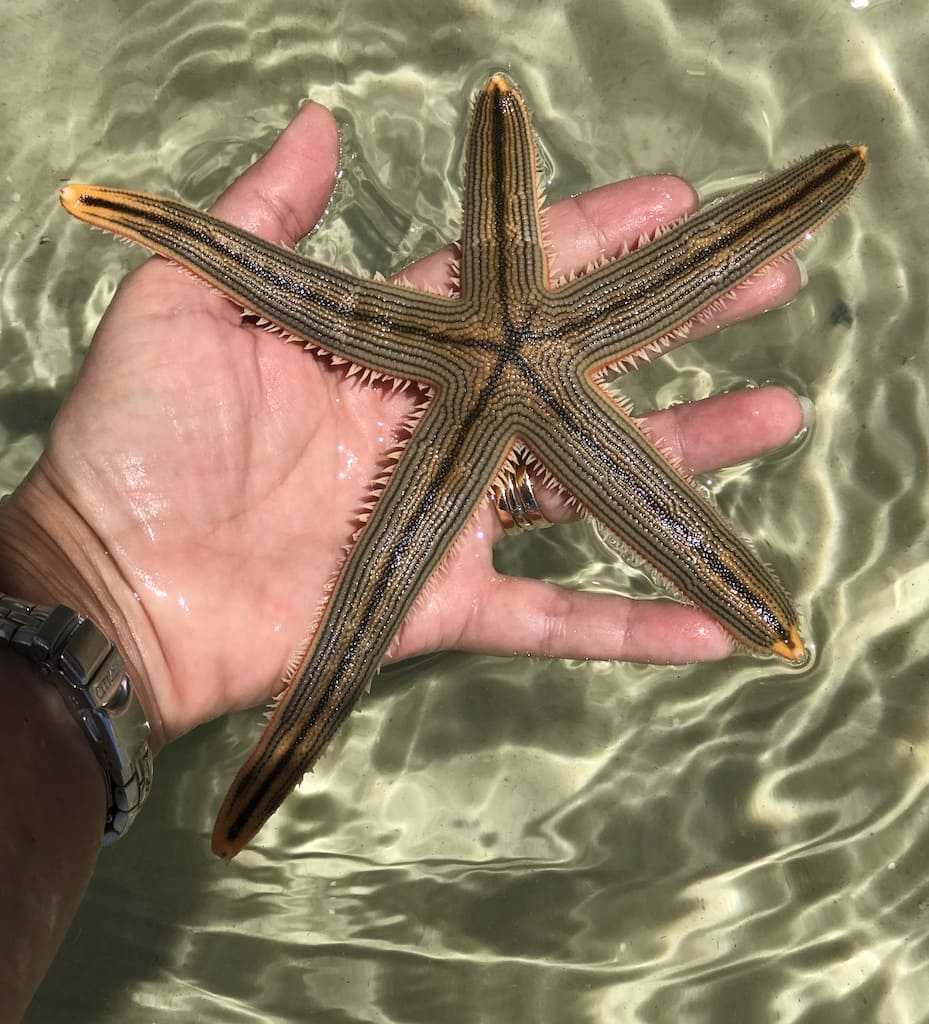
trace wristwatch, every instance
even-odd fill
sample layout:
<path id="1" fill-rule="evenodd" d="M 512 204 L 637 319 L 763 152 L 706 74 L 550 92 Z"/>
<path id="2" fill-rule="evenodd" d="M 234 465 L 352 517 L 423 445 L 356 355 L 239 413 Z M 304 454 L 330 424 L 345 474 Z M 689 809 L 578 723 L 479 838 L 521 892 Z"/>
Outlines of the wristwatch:
<path id="1" fill-rule="evenodd" d="M 35 605 L 0 594 L 0 646 L 25 655 L 61 694 L 71 714 L 85 732 L 104 773 L 108 803 L 102 844 L 109 845 L 127 831 L 152 787 L 153 763 L 149 742 L 150 726 L 125 669 L 121 653 L 93 622 L 61 604 L 54 607 Z"/>

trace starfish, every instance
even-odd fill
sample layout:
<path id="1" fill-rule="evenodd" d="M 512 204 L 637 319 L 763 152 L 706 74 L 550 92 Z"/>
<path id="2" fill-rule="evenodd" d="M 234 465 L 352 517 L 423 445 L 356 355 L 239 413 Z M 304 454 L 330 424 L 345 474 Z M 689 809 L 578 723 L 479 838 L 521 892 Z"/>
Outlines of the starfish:
<path id="1" fill-rule="evenodd" d="M 457 294 L 432 294 L 326 267 L 170 199 L 77 183 L 63 188 L 60 201 L 76 217 L 141 244 L 187 268 L 268 324 L 365 378 L 417 383 L 426 393 L 364 515 L 316 621 L 295 654 L 267 726 L 225 797 L 213 834 L 213 852 L 231 858 L 254 836 L 318 757 L 371 681 L 414 602 L 489 493 L 532 460 L 545 478 L 562 487 L 580 512 L 597 518 L 685 599 L 712 614 L 744 650 L 796 660 L 804 656 L 797 615 L 781 586 L 697 487 L 651 442 L 629 410 L 606 393 L 605 374 L 625 371 L 685 340 L 693 321 L 718 307 L 752 272 L 786 255 L 841 206 L 864 175 L 866 148 L 837 144 L 658 233 L 654 239 L 567 282 L 550 281 L 531 120 L 519 91 L 499 74 L 475 98 L 467 142 Z"/>

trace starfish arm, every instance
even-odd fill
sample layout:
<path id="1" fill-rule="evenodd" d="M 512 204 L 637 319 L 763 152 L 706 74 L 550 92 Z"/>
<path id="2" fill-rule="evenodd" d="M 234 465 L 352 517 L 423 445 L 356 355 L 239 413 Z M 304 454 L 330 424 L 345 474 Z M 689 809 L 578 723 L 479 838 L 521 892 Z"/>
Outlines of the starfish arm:
<path id="1" fill-rule="evenodd" d="M 562 402 L 547 419 L 543 434 L 530 421 L 525 434 L 532 450 L 584 508 L 615 533 L 628 548 L 648 564 L 681 595 L 716 618 L 739 644 L 756 653 L 775 653 L 792 661 L 802 656 L 797 615 L 781 585 L 705 496 L 670 462 L 632 419 L 595 385 L 588 383 L 571 393 L 572 410 Z"/>
<path id="2" fill-rule="evenodd" d="M 784 255 L 804 241 L 844 204 L 864 177 L 865 148 L 840 144 L 820 151 L 780 173 L 707 206 L 651 242 L 569 284 L 555 293 L 558 307 L 565 312 L 565 319 L 573 318 L 572 333 L 581 340 L 576 352 L 578 372 L 618 363 L 647 348 L 656 355 L 677 341 L 686 340 L 688 322 L 713 306 L 758 269 Z"/>
<path id="3" fill-rule="evenodd" d="M 507 288 L 511 293 L 540 294 L 548 282 L 547 261 L 542 241 L 535 144 L 528 111 L 521 95 L 499 74 L 476 96 L 466 148 L 460 271 L 463 300 L 485 310 L 500 302 L 500 291 Z"/>
<path id="4" fill-rule="evenodd" d="M 419 594 L 487 494 L 489 484 L 505 458 L 507 448 L 500 439 L 486 438 L 478 418 L 461 424 L 436 401 L 422 418 L 369 517 L 359 532 L 304 649 L 295 651 L 294 666 L 284 677 L 288 684 L 257 744 L 232 783 L 218 815 L 213 836 L 213 851 L 223 858 L 233 858 L 256 833 L 315 762 L 363 692 L 367 690 L 392 641 Z"/>
<path id="5" fill-rule="evenodd" d="M 376 280 L 363 279 L 308 259 L 285 247 L 277 246 L 181 202 L 149 194 L 74 183 L 61 190 L 61 202 L 67 211 L 85 222 L 131 240 L 183 266 L 252 313 L 296 337 L 351 362 L 390 376 L 436 385 L 442 383 L 441 360 L 436 360 L 436 343 L 430 339 L 436 326 L 460 319 L 460 301 Z"/>

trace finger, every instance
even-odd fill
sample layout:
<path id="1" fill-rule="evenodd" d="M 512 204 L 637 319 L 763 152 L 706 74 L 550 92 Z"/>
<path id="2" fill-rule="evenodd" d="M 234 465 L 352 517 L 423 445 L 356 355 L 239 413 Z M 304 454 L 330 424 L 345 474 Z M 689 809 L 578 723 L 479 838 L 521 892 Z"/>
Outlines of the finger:
<path id="1" fill-rule="evenodd" d="M 331 113 L 319 104 L 309 102 L 301 109 L 267 152 L 227 188 L 212 209 L 212 213 L 269 241 L 292 246 L 312 229 L 325 211 L 336 179 L 339 155 L 338 129 Z"/>
<path id="2" fill-rule="evenodd" d="M 553 242 L 553 279 L 581 272 L 590 265 L 620 255 L 624 246 L 635 247 L 641 240 L 653 237 L 657 228 L 665 226 L 692 212 L 699 205 L 697 195 L 687 182 L 671 175 L 656 175 L 608 185 L 555 205 L 546 213 L 546 223 Z M 719 328 L 789 301 L 802 284 L 802 274 L 793 259 L 782 259 L 762 269 L 726 299 L 724 306 L 709 318 L 697 321 L 691 328 L 690 340 L 711 334 Z"/>
<path id="3" fill-rule="evenodd" d="M 814 410 L 810 403 L 802 402 L 785 387 L 767 386 L 759 388 L 748 388 L 645 415 L 642 424 L 647 434 L 662 451 L 689 473 L 705 472 L 749 460 L 789 442 L 812 421 Z M 573 521 L 579 517 L 577 511 L 570 507 L 566 495 L 555 487 L 546 485 L 538 472 L 533 472 L 533 488 L 540 510 L 553 523 Z"/>
<path id="4" fill-rule="evenodd" d="M 622 252 L 624 245 L 634 246 L 642 235 L 652 236 L 659 226 L 672 222 L 696 208 L 696 194 L 689 184 L 673 176 L 658 175 L 631 179 L 607 185 L 580 196 L 560 201 L 545 209 L 543 216 L 550 258 L 550 276 L 554 284 L 573 273 L 580 273 L 604 258 L 611 258 Z M 403 272 L 403 277 L 417 288 L 431 287 L 446 277 L 449 263 L 457 252 L 451 245 L 414 263 Z"/>
<path id="5" fill-rule="evenodd" d="M 503 656 L 526 655 L 573 659 L 614 660 L 667 664 L 724 659 L 733 652 L 733 644 L 719 625 L 706 614 L 689 606 L 665 600 L 641 601 L 617 596 L 567 590 L 551 583 L 514 577 L 497 576 L 484 592 L 484 598 L 466 622 L 456 647 Z"/>
<path id="6" fill-rule="evenodd" d="M 606 186 L 553 206 L 547 213 L 547 224 L 553 240 L 555 276 L 582 272 L 588 265 L 620 255 L 624 245 L 632 247 L 653 236 L 657 228 L 666 226 L 698 207 L 698 196 L 686 182 L 670 175 L 655 175 Z M 691 327 L 689 341 L 708 335 L 719 328 L 789 301 L 802 285 L 802 274 L 793 259 L 781 259 L 759 271 L 726 299 L 722 306 L 708 318 L 696 321 Z"/>
<path id="7" fill-rule="evenodd" d="M 544 212 L 544 222 L 551 239 L 551 277 L 554 282 L 623 253 L 624 247 L 635 248 L 641 240 L 651 238 L 658 228 L 674 222 L 698 207 L 698 195 L 686 181 L 671 175 L 655 175 L 634 178 L 600 187 L 589 192 L 554 204 Z"/>
<path id="8" fill-rule="evenodd" d="M 292 246 L 314 226 L 324 211 L 330 196 L 338 165 L 338 136 L 334 120 L 327 109 L 314 102 L 303 107 L 267 152 L 228 187 L 212 208 L 214 215 L 274 242 Z M 124 283 L 122 298 L 131 295 L 138 308 L 147 314 L 190 316 L 202 311 L 221 316 L 234 324 L 239 320 L 235 307 L 213 290 L 205 289 L 193 276 L 179 274 L 170 262 L 157 259 L 147 263 Z"/>
<path id="9" fill-rule="evenodd" d="M 786 388 L 769 386 L 758 388 L 748 388 L 649 414 L 644 419 L 645 430 L 660 448 L 690 472 L 702 472 L 736 464 L 756 457 L 789 442 L 811 423 L 814 413 L 812 404 L 799 399 Z"/>

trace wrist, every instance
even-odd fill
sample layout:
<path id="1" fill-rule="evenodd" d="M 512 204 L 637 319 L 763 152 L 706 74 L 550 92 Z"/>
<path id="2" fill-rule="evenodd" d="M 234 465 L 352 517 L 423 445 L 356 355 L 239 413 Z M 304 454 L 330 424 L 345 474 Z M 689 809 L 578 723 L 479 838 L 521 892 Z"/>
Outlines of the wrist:
<path id="1" fill-rule="evenodd" d="M 128 580 L 122 575 L 106 544 L 74 506 L 51 485 L 40 462 L 21 485 L 0 507 L 0 591 L 34 603 L 49 605 L 64 604 L 90 619 L 117 647 L 151 727 L 150 747 L 154 753 L 164 745 L 164 719 L 156 697 L 156 680 L 165 676 L 164 662 L 156 637 Z"/>
<path id="2" fill-rule="evenodd" d="M 0 1017 L 18 1021 L 60 944 L 92 872 L 100 848 L 106 803 L 103 777 L 87 740 L 53 687 L 37 679 L 33 668 L 16 651 L 0 649 L 0 693 L 4 702 L 0 730 L 4 826 L 0 834 L 0 875 L 4 880 L 3 927 L 0 931 L 0 993 L 4 993 Z"/>

